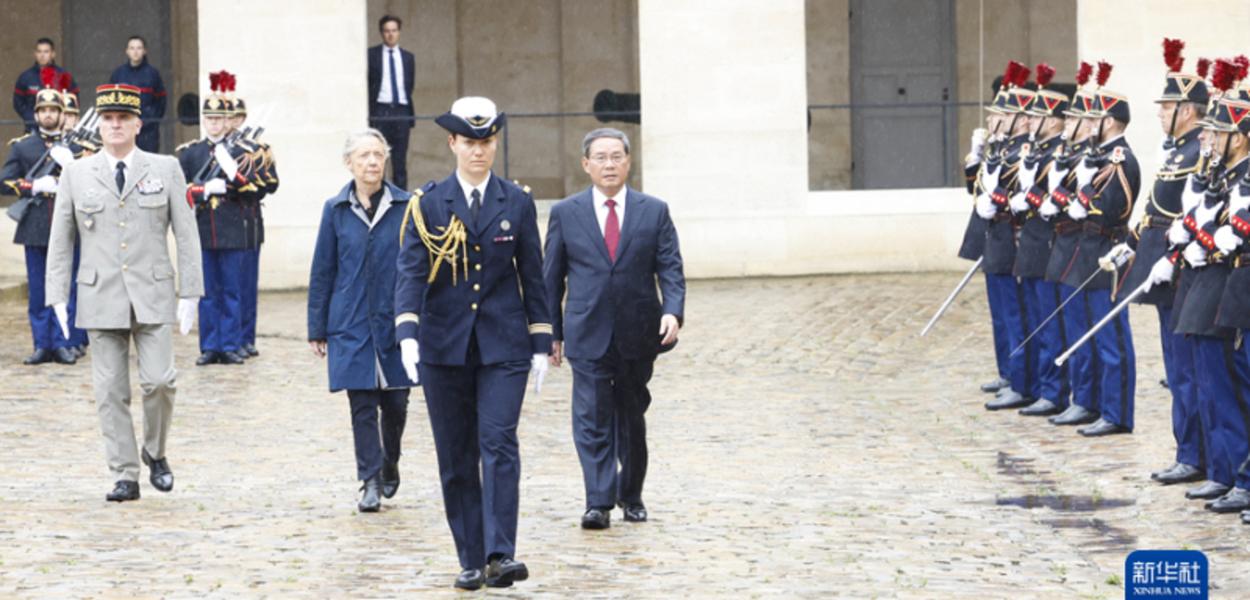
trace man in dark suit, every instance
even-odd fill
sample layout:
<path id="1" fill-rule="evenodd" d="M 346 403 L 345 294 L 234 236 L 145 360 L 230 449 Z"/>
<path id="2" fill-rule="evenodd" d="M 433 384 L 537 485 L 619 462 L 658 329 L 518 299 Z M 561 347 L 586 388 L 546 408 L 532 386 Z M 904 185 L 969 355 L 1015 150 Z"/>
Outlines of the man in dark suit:
<path id="1" fill-rule="evenodd" d="M 641 522 L 648 518 L 641 496 L 647 463 L 644 414 L 652 399 L 647 388 L 657 354 L 675 345 L 684 317 L 685 282 L 678 238 L 665 202 L 626 187 L 630 166 L 630 146 L 627 136 L 619 130 L 604 128 L 591 131 L 584 139 L 582 166 L 595 185 L 556 204 L 550 211 L 543 272 L 553 323 L 552 364 L 557 367 L 566 353 L 574 373 L 573 398 L 573 430 L 586 490 L 586 510 L 582 518 L 582 528 L 603 530 L 610 526 L 610 510 L 619 503 L 626 521 Z"/>
<path id="2" fill-rule="evenodd" d="M 370 126 L 382 132 L 391 148 L 392 176 L 391 181 L 400 188 L 407 189 L 406 161 L 410 131 L 413 126 L 414 112 L 411 99 L 415 70 L 414 54 L 398 47 L 402 21 L 397 16 L 385 15 L 379 21 L 379 29 L 384 43 L 368 49 L 368 85 Z"/>

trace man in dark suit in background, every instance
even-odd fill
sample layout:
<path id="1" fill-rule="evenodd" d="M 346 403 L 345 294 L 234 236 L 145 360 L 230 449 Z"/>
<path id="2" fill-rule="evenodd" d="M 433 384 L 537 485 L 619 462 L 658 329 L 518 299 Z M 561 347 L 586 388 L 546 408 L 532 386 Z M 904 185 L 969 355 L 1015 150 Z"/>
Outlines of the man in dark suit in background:
<path id="1" fill-rule="evenodd" d="M 543 272 L 553 321 L 552 364 L 557 367 L 566 353 L 574 373 L 572 410 L 574 437 L 584 476 L 586 508 L 581 525 L 587 529 L 607 529 L 610 525 L 610 512 L 617 503 L 623 508 L 625 521 L 640 522 L 648 518 L 641 496 L 647 463 L 644 414 L 652 399 L 647 388 L 657 354 L 675 344 L 684 317 L 685 282 L 678 238 L 665 202 L 626 187 L 630 166 L 630 147 L 628 137 L 619 130 L 604 128 L 591 131 L 584 137 L 582 166 L 595 185 L 556 204 L 550 212 Z M 566 289 L 569 296 L 561 312 Z"/>
<path id="2" fill-rule="evenodd" d="M 411 99 L 415 70 L 414 54 L 398 47 L 402 21 L 397 16 L 385 15 L 379 21 L 379 29 L 384 43 L 368 49 L 368 85 L 370 126 L 382 132 L 391 149 L 392 183 L 403 189 L 407 189 L 406 161 L 410 131 L 413 126 L 414 112 Z"/>

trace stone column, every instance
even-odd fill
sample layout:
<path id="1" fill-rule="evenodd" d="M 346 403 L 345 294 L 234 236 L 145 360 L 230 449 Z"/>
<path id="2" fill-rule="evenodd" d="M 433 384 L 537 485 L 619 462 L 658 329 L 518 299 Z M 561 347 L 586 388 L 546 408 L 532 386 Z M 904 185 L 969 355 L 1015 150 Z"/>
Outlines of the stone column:
<path id="1" fill-rule="evenodd" d="M 279 192 L 265 198 L 266 243 L 261 254 L 260 285 L 268 289 L 306 286 L 322 204 L 351 179 L 340 158 L 347 132 L 367 126 L 365 3 L 334 0 L 276 0 L 260 3 L 244 0 L 214 0 L 198 2 L 200 90 L 201 98 L 209 93 L 207 73 L 223 69 L 238 75 L 238 94 L 247 100 L 250 116 L 265 127 L 264 139 L 273 145 L 281 182 Z"/>

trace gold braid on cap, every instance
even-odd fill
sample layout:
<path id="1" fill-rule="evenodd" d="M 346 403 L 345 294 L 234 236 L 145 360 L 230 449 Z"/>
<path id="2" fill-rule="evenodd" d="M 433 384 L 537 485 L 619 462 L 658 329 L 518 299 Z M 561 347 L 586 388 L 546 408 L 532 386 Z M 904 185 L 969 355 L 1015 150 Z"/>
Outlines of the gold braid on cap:
<path id="1" fill-rule="evenodd" d="M 464 223 L 453 214 L 445 231 L 437 235 L 431 234 L 426 227 L 420 205 L 421 192 L 419 190 L 410 201 L 401 226 L 400 237 L 401 249 L 410 217 L 421 240 L 428 252 L 431 265 L 427 283 L 433 283 L 442 264 L 445 260 L 451 269 L 453 287 L 457 283 L 456 261 L 458 254 L 461 258 L 466 280 L 468 276 L 467 234 Z"/>

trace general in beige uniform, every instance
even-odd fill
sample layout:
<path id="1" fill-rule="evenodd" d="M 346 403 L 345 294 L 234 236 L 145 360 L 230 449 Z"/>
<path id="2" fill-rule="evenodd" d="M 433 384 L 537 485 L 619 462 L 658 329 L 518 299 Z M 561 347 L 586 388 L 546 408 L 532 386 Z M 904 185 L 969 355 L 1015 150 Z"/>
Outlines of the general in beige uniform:
<path id="1" fill-rule="evenodd" d="M 176 371 L 173 364 L 172 324 L 181 319 L 184 334 L 189 328 L 196 300 L 203 294 L 200 245 L 194 215 L 185 198 L 186 184 L 177 159 L 136 149 L 133 136 L 137 134 L 137 87 L 113 84 L 98 89 L 97 111 L 101 113 L 101 134 L 105 144 L 104 151 L 70 164 L 62 174 L 51 231 L 47 275 L 47 304 L 55 307 L 68 301 L 74 242 L 81 243 L 81 264 L 77 275 L 78 325 L 88 331 L 92 349 L 93 384 L 109 468 L 118 483 L 108 500 L 137 500 L 140 457 L 130 411 L 129 350 L 132 338 L 136 349 L 144 411 L 143 461 L 151 466 L 151 483 L 161 491 L 172 489 L 173 479 L 164 455 L 175 393 Z M 178 266 L 176 273 L 168 253 L 167 234 L 171 227 L 176 241 Z"/>

